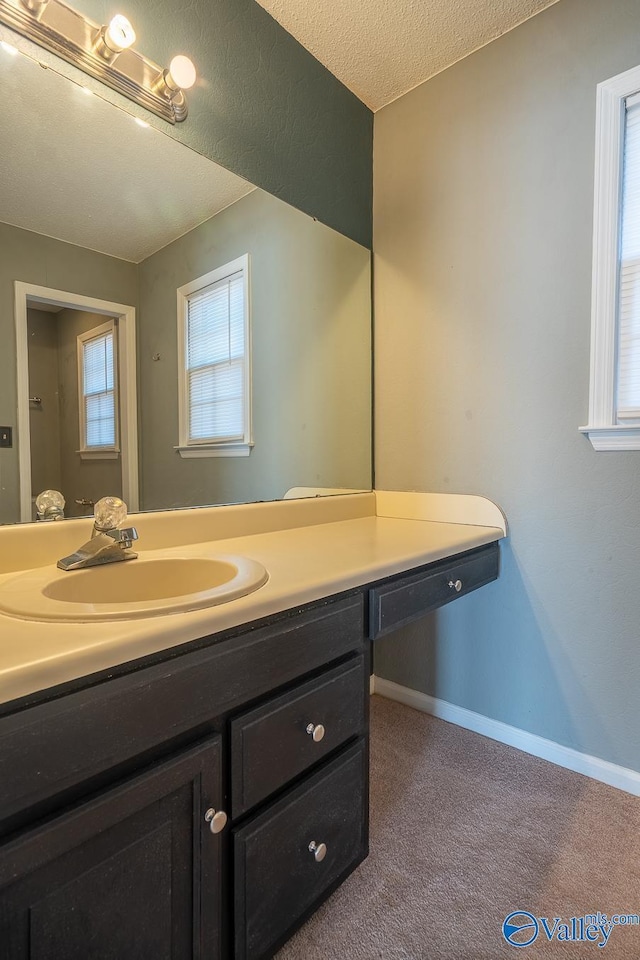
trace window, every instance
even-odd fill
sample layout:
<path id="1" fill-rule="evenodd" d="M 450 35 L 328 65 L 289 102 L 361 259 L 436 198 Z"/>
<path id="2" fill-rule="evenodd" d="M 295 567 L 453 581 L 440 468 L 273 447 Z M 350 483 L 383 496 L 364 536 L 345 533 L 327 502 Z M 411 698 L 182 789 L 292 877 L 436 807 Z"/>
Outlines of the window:
<path id="1" fill-rule="evenodd" d="M 183 457 L 229 456 L 248 456 L 252 448 L 251 427 L 251 395 L 249 300 L 249 259 L 246 255 L 178 289 L 178 325 L 180 378 L 179 443 L 177 448 Z"/>
<path id="2" fill-rule="evenodd" d="M 589 425 L 579 429 L 587 434 L 595 450 L 640 450 L 640 70 L 639 66 L 599 85 L 597 95 L 591 365 Z"/>
<path id="3" fill-rule="evenodd" d="M 105 457 L 116 458 L 118 453 L 117 366 L 116 362 L 115 319 L 110 319 L 105 323 L 77 337 L 80 441 L 80 456 L 87 458 Z"/>

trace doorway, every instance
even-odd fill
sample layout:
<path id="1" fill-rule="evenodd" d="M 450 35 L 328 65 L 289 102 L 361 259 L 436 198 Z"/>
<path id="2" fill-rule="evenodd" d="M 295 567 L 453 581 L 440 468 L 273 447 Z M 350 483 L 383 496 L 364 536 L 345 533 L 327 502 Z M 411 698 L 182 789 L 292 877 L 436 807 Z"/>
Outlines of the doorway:
<path id="1" fill-rule="evenodd" d="M 18 446 L 20 481 L 20 513 L 22 522 L 35 519 L 34 497 L 45 488 L 59 489 L 67 502 L 64 515 L 71 517 L 92 515 L 94 501 L 105 495 L 122 496 L 131 512 L 139 510 L 138 472 L 135 308 L 129 306 L 15 281 L 18 411 Z"/>

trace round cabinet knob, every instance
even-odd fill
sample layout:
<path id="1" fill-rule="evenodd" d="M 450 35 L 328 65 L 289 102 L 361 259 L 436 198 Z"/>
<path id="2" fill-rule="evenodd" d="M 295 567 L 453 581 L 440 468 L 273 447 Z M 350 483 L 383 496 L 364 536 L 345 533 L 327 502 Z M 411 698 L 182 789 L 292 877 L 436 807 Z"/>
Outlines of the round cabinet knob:
<path id="1" fill-rule="evenodd" d="M 313 855 L 316 862 L 320 862 L 324 860 L 327 852 L 327 846 L 323 843 L 318 844 L 313 840 L 309 845 L 308 849 Z"/>
<path id="2" fill-rule="evenodd" d="M 451 580 L 449 581 L 448 585 L 451 589 L 455 589 L 457 593 L 461 592 L 463 585 L 461 580 L 457 579 L 455 582 Z"/>
<path id="3" fill-rule="evenodd" d="M 213 808 L 209 808 L 204 815 L 205 822 L 209 823 L 211 833 L 216 834 L 220 833 L 225 827 L 227 823 L 227 814 L 222 811 L 217 811 Z"/>
<path id="4" fill-rule="evenodd" d="M 320 742 L 324 738 L 325 734 L 325 727 L 321 724 L 314 725 L 313 723 L 309 723 L 306 728 L 306 733 L 312 736 L 313 742 Z"/>

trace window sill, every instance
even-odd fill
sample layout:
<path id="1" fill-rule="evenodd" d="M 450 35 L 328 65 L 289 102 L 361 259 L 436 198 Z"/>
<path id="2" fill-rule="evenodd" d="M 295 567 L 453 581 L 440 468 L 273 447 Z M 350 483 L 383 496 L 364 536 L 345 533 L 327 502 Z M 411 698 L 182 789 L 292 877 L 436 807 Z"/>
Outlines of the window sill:
<path id="1" fill-rule="evenodd" d="M 120 455 L 119 449 L 115 449 L 111 450 L 80 450 L 76 451 L 82 460 L 115 460 L 119 459 Z"/>
<path id="2" fill-rule="evenodd" d="M 607 426 L 590 426 L 580 427 L 579 430 L 588 437 L 594 449 L 599 452 L 614 451 L 627 451 L 640 450 L 640 425 L 627 425 L 622 424 Z"/>
<path id="3" fill-rule="evenodd" d="M 248 457 L 254 444 L 241 442 L 230 442 L 228 443 L 206 444 L 187 446 L 180 445 L 174 448 L 178 451 L 181 457 L 185 459 L 189 459 L 219 457 Z"/>

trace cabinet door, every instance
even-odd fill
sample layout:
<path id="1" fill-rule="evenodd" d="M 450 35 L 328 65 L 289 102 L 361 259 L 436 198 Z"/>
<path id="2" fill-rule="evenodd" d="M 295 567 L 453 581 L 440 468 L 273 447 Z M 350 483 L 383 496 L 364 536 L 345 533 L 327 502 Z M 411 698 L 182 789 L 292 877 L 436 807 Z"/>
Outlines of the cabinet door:
<path id="1" fill-rule="evenodd" d="M 204 816 L 209 807 L 218 810 L 221 799 L 221 749 L 219 736 L 181 753 L 0 847 L 0 955 L 6 960 L 212 960 L 220 957 L 220 883 L 221 837 L 212 833 Z"/>

